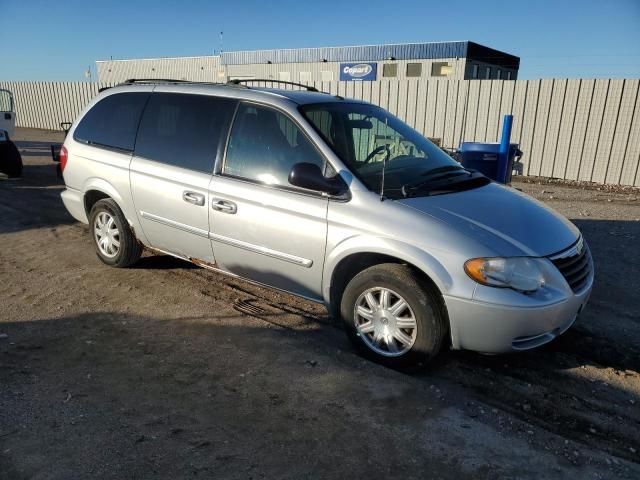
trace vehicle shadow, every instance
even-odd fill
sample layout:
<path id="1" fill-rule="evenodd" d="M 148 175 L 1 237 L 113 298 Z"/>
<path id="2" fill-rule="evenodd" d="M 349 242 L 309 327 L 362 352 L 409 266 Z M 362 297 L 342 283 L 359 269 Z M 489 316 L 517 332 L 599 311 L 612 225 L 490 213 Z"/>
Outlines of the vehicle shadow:
<path id="1" fill-rule="evenodd" d="M 634 389 L 624 384 L 607 383 L 605 387 L 593 384 L 595 378 L 605 378 L 613 372 L 622 372 L 621 375 L 638 376 L 640 353 L 636 336 L 632 336 L 623 342 L 612 340 L 623 334 L 619 319 L 612 325 L 602 320 L 596 329 L 582 327 L 582 318 L 573 328 L 549 344 L 531 351 L 512 354 L 492 355 L 463 351 L 444 351 L 427 366 L 396 370 L 412 381 L 417 381 L 435 388 L 433 383 L 444 381 L 471 392 L 469 401 L 479 401 L 508 412 L 523 421 L 563 436 L 568 436 L 585 445 L 633 461 L 635 456 L 622 446 L 635 442 L 634 426 L 640 419 L 633 411 L 628 409 L 629 401 L 640 402 L 640 397 Z M 324 325 L 320 336 L 315 337 L 315 342 L 321 341 L 328 348 L 335 348 L 336 335 L 331 331 L 341 328 L 326 315 L 314 315 L 308 301 L 284 294 L 285 301 L 275 305 L 269 294 L 239 279 L 223 279 L 209 282 L 213 291 L 219 289 L 222 283 L 233 283 L 233 288 L 248 293 L 252 298 L 233 305 L 237 311 L 286 329 L 298 331 L 306 324 Z M 304 318 L 304 324 L 294 325 L 278 321 L 278 315 L 273 313 L 273 306 Z M 245 270 L 244 275 L 267 277 L 278 282 L 295 282 L 295 278 L 282 278 L 273 272 Z M 585 233 L 595 257 L 599 255 L 601 243 L 590 238 L 585 228 Z M 596 319 L 604 314 L 597 309 L 592 308 Z M 595 290 L 606 289 L 606 285 L 596 284 Z M 624 422 L 612 422 L 613 418 L 623 418 Z M 617 229 L 625 228 L 616 224 Z"/>
<path id="2" fill-rule="evenodd" d="M 22 177 L 14 179 L 0 180 L 0 234 L 45 227 L 53 227 L 72 224 L 76 221 L 69 214 L 63 204 L 60 195 L 64 187 L 61 179 L 57 176 L 54 162 L 50 164 L 33 165 L 25 164 Z"/>
<path id="3" fill-rule="evenodd" d="M 12 478 L 16 471 L 31 479 L 44 473 L 55 478 L 94 477 L 96 465 L 109 465 L 109 477 L 120 478 L 156 471 L 158 478 L 181 478 L 194 469 L 194 458 L 203 477 L 238 478 L 238 471 L 246 472 L 249 464 L 257 461 L 271 479 L 280 476 L 283 468 L 294 478 L 313 478 L 317 469 L 337 475 L 343 468 L 343 453 L 363 435 L 379 436 L 379 446 L 364 450 L 351 448 L 351 456 L 361 456 L 359 471 L 371 479 L 387 460 L 382 454 L 384 443 L 393 443 L 393 431 L 405 430 L 439 411 L 440 406 L 424 398 L 424 392 L 407 390 L 401 401 L 411 406 L 407 415 L 390 419 L 384 432 L 365 415 L 354 415 L 349 405 L 355 399 L 375 410 L 390 408 L 379 396 L 367 399 L 369 383 L 352 381 L 362 373 L 361 361 L 350 355 L 335 356 L 335 346 L 328 350 L 313 330 L 293 332 L 251 322 L 246 325 L 229 324 L 229 319 L 246 315 L 216 313 L 211 315 L 162 320 L 127 313 L 99 312 L 2 324 L 2 332 L 9 336 L 0 343 L 2 402 L 0 417 L 0 478 Z M 376 368 L 373 374 L 383 382 L 399 389 L 404 381 L 392 372 Z M 429 457 L 421 443 L 411 442 L 417 458 Z M 279 449 L 280 464 L 271 462 L 270 447 Z M 338 441 L 343 446 L 327 453 L 326 445 Z M 317 459 L 310 463 L 297 461 L 307 454 Z M 379 460 L 366 459 L 372 449 Z M 415 464 L 416 472 L 426 465 Z"/>
<path id="4" fill-rule="evenodd" d="M 60 142 L 27 141 L 22 141 L 18 140 L 14 141 L 22 157 L 46 157 L 51 158 L 51 152 L 50 148 L 52 144 L 60 144 L 64 140 L 64 136 L 60 134 Z"/>

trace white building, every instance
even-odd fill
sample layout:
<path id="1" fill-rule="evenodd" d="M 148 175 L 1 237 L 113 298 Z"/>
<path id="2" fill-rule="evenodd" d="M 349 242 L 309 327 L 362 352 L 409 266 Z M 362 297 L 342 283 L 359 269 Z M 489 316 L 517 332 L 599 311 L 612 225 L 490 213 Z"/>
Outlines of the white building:
<path id="1" fill-rule="evenodd" d="M 145 79 L 160 78 L 212 82 L 223 82 L 230 79 L 271 79 L 305 83 L 321 81 L 371 81 L 401 79 L 437 78 L 464 79 L 495 79 L 516 80 L 520 59 L 515 56 L 468 41 L 422 43 L 266 50 L 225 52 L 218 56 L 212 56 L 96 61 L 99 82 L 120 82 L 131 78 Z"/>

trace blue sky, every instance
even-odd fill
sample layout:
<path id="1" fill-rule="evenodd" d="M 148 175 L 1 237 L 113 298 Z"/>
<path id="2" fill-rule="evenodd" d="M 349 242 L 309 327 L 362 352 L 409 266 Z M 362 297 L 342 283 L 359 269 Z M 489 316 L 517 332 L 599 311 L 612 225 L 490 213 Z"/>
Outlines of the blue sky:
<path id="1" fill-rule="evenodd" d="M 262 0 L 220 1 L 80 1 L 0 0 L 0 80 L 84 80 L 83 72 L 90 66 L 95 69 L 95 59 L 203 55 L 212 54 L 219 49 L 219 32 L 224 30 L 224 50 L 238 50 L 457 40 L 471 40 L 521 57 L 520 78 L 579 77 L 640 78 L 640 0 L 557 0 L 553 1 L 453 0 L 368 1 L 328 0 L 322 2 Z"/>

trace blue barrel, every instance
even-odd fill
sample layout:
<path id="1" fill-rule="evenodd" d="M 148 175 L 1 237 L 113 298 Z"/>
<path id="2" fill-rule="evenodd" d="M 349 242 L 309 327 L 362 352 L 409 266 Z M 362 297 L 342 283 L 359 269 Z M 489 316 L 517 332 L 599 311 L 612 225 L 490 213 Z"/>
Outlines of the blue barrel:
<path id="1" fill-rule="evenodd" d="M 499 160 L 499 143 L 463 142 L 458 151 L 458 157 L 462 165 L 466 168 L 477 170 L 489 178 L 500 183 L 506 184 L 511 182 L 513 166 L 516 157 L 520 157 L 522 153 L 519 149 L 519 144 L 511 143 L 510 146 L 506 169 L 501 170 L 506 174 L 500 175 Z"/>

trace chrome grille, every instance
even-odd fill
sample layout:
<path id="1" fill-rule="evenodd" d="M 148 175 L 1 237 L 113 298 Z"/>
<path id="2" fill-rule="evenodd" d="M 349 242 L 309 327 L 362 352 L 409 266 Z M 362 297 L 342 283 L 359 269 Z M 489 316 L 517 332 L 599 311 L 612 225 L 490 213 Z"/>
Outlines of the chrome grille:
<path id="1" fill-rule="evenodd" d="M 567 250 L 558 254 L 549 257 L 550 259 L 562 274 L 573 291 L 577 293 L 583 289 L 587 284 L 593 269 L 593 265 L 590 253 L 588 247 L 581 237 L 577 243 Z"/>

